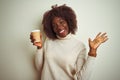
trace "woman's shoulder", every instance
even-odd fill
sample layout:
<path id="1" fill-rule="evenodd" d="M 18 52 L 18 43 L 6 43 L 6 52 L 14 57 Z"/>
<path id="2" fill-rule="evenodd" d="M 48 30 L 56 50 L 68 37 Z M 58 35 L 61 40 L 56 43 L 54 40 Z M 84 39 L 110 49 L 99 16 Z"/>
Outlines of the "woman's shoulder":
<path id="1" fill-rule="evenodd" d="M 48 45 L 49 44 L 53 42 L 53 40 L 48 38 L 47 36 L 44 42 L 44 44 Z"/>
<path id="2" fill-rule="evenodd" d="M 84 42 L 79 39 L 75 37 L 74 38 L 74 39 L 77 45 L 83 48 L 85 48 L 86 47 L 84 43 Z"/>

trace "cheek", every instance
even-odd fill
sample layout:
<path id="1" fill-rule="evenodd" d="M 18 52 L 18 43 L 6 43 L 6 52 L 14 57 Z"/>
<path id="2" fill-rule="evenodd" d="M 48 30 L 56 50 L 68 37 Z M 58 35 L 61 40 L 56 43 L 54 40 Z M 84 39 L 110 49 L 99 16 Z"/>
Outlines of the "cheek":
<path id="1" fill-rule="evenodd" d="M 69 32 L 69 29 L 68 25 L 65 25 L 65 29 Z"/>
<path id="2" fill-rule="evenodd" d="M 56 34 L 57 33 L 57 29 L 55 28 L 53 28 L 53 30 Z"/>

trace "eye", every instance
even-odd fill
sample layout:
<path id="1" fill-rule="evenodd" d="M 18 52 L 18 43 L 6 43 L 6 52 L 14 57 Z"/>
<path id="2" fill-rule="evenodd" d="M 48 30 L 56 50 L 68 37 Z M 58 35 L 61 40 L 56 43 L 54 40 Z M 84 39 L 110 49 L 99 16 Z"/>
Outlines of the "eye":
<path id="1" fill-rule="evenodd" d="M 64 24 L 65 22 L 66 21 L 62 20 L 61 19 L 60 24 Z"/>

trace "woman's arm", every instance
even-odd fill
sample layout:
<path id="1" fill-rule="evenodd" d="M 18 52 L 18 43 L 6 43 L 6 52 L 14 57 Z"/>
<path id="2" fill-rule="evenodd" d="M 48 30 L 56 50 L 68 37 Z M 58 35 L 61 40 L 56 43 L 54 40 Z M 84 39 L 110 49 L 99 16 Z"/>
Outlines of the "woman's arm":
<path id="1" fill-rule="evenodd" d="M 75 79 L 76 78 L 75 80 L 89 80 L 92 72 L 93 70 L 94 65 L 95 57 L 87 56 L 87 59 L 86 56 L 86 49 L 85 48 L 81 51 L 80 52 L 77 59 L 76 68 L 76 72 L 75 77 L 76 75 Z"/>
<path id="2" fill-rule="evenodd" d="M 42 42 L 35 42 L 35 39 L 32 34 L 30 34 L 30 38 L 32 43 L 33 43 L 33 45 L 37 47 L 37 50 L 35 54 L 35 66 L 38 71 L 40 71 L 41 74 L 41 70 L 43 65 L 43 52 L 42 39 L 42 34 L 40 34 L 40 38 L 41 40 L 40 41 Z"/>
<path id="3" fill-rule="evenodd" d="M 96 55 L 97 48 L 101 45 L 99 44 L 103 43 L 108 40 L 107 35 L 106 37 L 106 33 L 101 34 L 100 32 L 95 38 L 93 41 L 89 38 L 89 45 L 90 49 L 88 53 L 89 57 L 88 55 L 87 59 L 85 58 L 86 50 L 85 48 L 79 53 L 76 65 L 76 76 L 77 80 L 89 80 L 94 67 L 94 64 L 95 58 L 97 54 Z"/>
<path id="4" fill-rule="evenodd" d="M 43 48 L 39 49 L 38 48 L 35 54 L 35 65 L 37 70 L 40 71 L 41 71 L 43 64 L 43 56 L 44 58 L 43 52 Z"/>

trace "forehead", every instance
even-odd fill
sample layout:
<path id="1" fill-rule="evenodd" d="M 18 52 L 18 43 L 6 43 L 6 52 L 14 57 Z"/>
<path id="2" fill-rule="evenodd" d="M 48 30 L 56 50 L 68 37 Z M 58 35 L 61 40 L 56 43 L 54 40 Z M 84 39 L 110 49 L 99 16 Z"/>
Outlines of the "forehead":
<path id="1" fill-rule="evenodd" d="M 63 18 L 59 17 L 54 17 L 52 22 L 60 21 L 61 20 L 65 20 Z"/>

